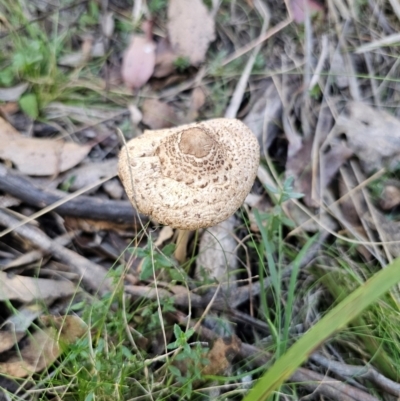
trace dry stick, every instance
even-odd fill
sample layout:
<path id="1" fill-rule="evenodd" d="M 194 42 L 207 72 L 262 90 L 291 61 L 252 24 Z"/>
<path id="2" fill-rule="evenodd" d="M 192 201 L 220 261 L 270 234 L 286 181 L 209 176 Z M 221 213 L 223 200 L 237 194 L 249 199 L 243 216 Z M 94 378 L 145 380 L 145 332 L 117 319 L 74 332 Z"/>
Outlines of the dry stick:
<path id="1" fill-rule="evenodd" d="M 112 221 L 118 223 L 125 223 L 130 224 L 135 222 L 138 217 L 136 210 L 132 207 L 131 203 L 127 201 L 101 200 L 94 197 L 84 196 L 80 196 L 73 199 L 68 200 L 68 202 L 61 204 L 55 209 L 59 214 L 81 218 Z M 5 167 L 0 165 L 0 190 L 13 196 L 32 206 L 43 208 L 65 199 L 61 194 L 51 192 L 37 187 L 28 179 Z M 146 216 L 140 216 L 141 220 L 147 222 Z"/>
<path id="2" fill-rule="evenodd" d="M 317 373 L 305 368 L 300 368 L 290 377 L 289 381 L 298 383 L 309 391 L 317 393 L 339 401 L 378 401 L 378 399 L 360 390 L 342 382 L 321 374 Z M 251 358 L 251 362 L 259 367 L 270 363 L 271 356 L 263 350 L 256 347 L 250 344 L 242 343 L 240 353 L 241 358 Z M 195 331 L 201 336 L 210 341 L 215 339 L 219 336 L 211 330 L 199 325 Z M 186 325 L 186 315 L 178 311 L 170 314 L 180 325 Z"/>
<path id="3" fill-rule="evenodd" d="M 60 261 L 70 267 L 70 269 L 81 277 L 83 284 L 93 291 L 97 291 L 101 294 L 103 294 L 111 289 L 111 280 L 106 277 L 107 273 L 106 269 L 88 260 L 82 256 L 64 247 L 55 241 L 51 240 L 47 235 L 37 228 L 30 225 L 24 225 L 13 230 L 13 232 L 21 236 L 45 252 L 52 255 Z M 19 220 L 9 214 L 0 208 L 0 225 L 7 227 L 12 227 L 18 224 Z"/>
<path id="4" fill-rule="evenodd" d="M 311 356 L 311 360 L 329 370 L 343 377 L 354 378 L 359 378 L 366 379 L 374 383 L 388 393 L 400 397 L 400 384 L 393 381 L 387 378 L 370 366 L 356 366 L 343 363 L 329 359 L 319 353 L 313 353 Z"/>

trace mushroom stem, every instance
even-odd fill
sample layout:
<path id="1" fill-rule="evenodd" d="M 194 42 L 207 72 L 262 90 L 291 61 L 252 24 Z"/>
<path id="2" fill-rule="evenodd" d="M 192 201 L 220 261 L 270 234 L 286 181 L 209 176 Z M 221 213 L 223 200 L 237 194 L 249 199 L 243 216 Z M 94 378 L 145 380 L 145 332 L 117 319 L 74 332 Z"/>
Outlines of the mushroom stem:
<path id="1" fill-rule="evenodd" d="M 185 262 L 187 257 L 187 246 L 191 231 L 189 230 L 184 230 L 178 229 L 178 234 L 176 243 L 176 247 L 174 255 L 177 261 L 181 264 Z"/>

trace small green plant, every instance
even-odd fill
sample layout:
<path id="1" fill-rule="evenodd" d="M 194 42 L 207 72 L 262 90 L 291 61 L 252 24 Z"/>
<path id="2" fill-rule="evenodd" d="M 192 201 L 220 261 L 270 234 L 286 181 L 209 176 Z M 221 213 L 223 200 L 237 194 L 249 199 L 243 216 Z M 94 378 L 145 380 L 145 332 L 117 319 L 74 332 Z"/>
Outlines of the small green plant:
<path id="1" fill-rule="evenodd" d="M 188 399 L 191 397 L 193 390 L 193 384 L 194 382 L 202 379 L 201 368 L 208 364 L 210 362 L 203 355 L 209 350 L 203 347 L 198 343 L 191 344 L 187 341 L 194 335 L 194 329 L 188 329 L 186 332 L 182 331 L 178 324 L 174 324 L 174 333 L 176 340 L 168 345 L 168 349 L 174 350 L 175 349 L 180 349 L 180 351 L 173 360 L 177 362 L 185 361 L 184 365 L 184 369 L 180 369 L 172 364 L 168 365 L 169 370 L 181 386 L 182 395 Z"/>
<path id="2" fill-rule="evenodd" d="M 158 271 L 164 268 L 174 275 L 173 269 L 171 269 L 174 265 L 173 261 L 171 257 L 175 250 L 175 244 L 169 244 L 163 247 L 161 251 L 154 249 L 154 245 L 149 242 L 145 248 L 140 248 L 138 247 L 131 250 L 137 256 L 143 259 L 142 268 L 140 274 L 140 280 L 147 280 L 154 275 L 152 273 Z M 181 276 L 174 278 L 182 278 Z"/>
<path id="3" fill-rule="evenodd" d="M 167 4 L 167 1 L 165 0 L 150 0 L 148 3 L 148 8 L 151 14 L 162 12 L 161 11 L 166 8 Z"/>
<path id="4" fill-rule="evenodd" d="M 190 66 L 190 60 L 186 57 L 180 56 L 174 61 L 174 65 L 178 72 L 183 72 L 189 68 Z"/>

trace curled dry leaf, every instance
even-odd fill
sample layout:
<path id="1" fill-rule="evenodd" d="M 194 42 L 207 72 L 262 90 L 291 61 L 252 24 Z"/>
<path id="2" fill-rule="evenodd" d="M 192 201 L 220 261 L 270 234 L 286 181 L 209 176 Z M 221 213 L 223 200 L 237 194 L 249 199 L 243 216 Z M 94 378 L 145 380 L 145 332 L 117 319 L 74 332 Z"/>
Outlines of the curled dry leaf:
<path id="1" fill-rule="evenodd" d="M 161 246 L 163 243 L 173 237 L 173 229 L 169 226 L 164 226 L 160 231 L 154 244 L 157 247 Z"/>
<path id="2" fill-rule="evenodd" d="M 145 124 L 152 129 L 156 129 L 169 128 L 174 126 L 177 122 L 177 117 L 174 110 L 171 106 L 166 103 L 162 102 L 157 99 L 146 99 L 143 104 L 142 109 L 143 116 L 142 120 L 144 124 Z"/>
<path id="3" fill-rule="evenodd" d="M 27 89 L 29 85 L 28 83 L 21 83 L 21 84 L 8 88 L 0 88 L 0 99 L 1 101 L 10 102 L 15 102 L 19 100 L 21 96 Z"/>
<path id="4" fill-rule="evenodd" d="M 114 174 L 117 175 L 117 159 L 113 158 L 99 162 L 95 162 L 78 167 L 70 171 L 65 178 L 64 182 L 71 182 L 70 190 L 75 191 L 80 189 L 84 187 L 95 183 L 101 179 Z"/>
<path id="5" fill-rule="evenodd" d="M 173 50 L 169 41 L 167 38 L 163 38 L 157 43 L 156 52 L 156 63 L 153 76 L 157 78 L 161 78 L 165 77 L 169 75 L 174 71 L 175 71 L 175 67 L 174 63 L 178 56 Z"/>
<path id="6" fill-rule="evenodd" d="M 168 25 L 167 25 L 170 42 L 175 52 L 180 56 L 187 57 L 192 65 L 196 66 L 203 62 L 210 43 L 215 39 L 215 25 L 214 20 L 208 11 L 202 0 L 170 0 L 168 8 Z"/>
<path id="7" fill-rule="evenodd" d="M 385 186 L 381 195 L 380 205 L 383 210 L 389 210 L 400 205 L 400 186 L 394 185 L 390 185 L 390 184 Z"/>
<path id="8" fill-rule="evenodd" d="M 267 88 L 256 93 L 255 99 L 249 112 L 243 121 L 247 125 L 257 138 L 261 148 L 261 152 L 263 155 L 267 152 L 273 141 L 281 130 L 282 103 L 278 92 L 273 82 L 272 81 L 268 83 Z"/>
<path id="9" fill-rule="evenodd" d="M 1 353 L 8 350 L 12 347 L 18 342 L 25 336 L 25 332 L 11 331 L 0 331 L 0 353 Z"/>
<path id="10" fill-rule="evenodd" d="M 0 195 L 0 208 L 8 208 L 18 206 L 21 204 L 21 201 L 18 199 L 7 194 L 5 195 Z"/>
<path id="11" fill-rule="evenodd" d="M 136 35 L 132 37 L 130 44 L 123 57 L 121 74 L 124 82 L 130 89 L 137 89 L 141 87 L 149 80 L 153 73 L 156 61 L 155 50 L 156 47 L 154 42 L 148 38 Z"/>
<path id="12" fill-rule="evenodd" d="M 17 300 L 23 302 L 31 302 L 40 299 L 53 299 L 74 294 L 78 290 L 72 282 L 65 281 L 46 279 L 16 275 L 10 275 L 0 271 L 0 301 Z"/>
<path id="13" fill-rule="evenodd" d="M 385 167 L 391 170 L 397 168 L 400 155 L 400 121 L 385 111 L 377 110 L 361 102 L 351 102 L 347 105 L 346 112 L 340 115 L 334 128 L 336 135 L 346 134 L 348 147 L 358 156 L 361 164 L 366 172 L 371 172 Z"/>
<path id="14" fill-rule="evenodd" d="M 106 193 L 110 196 L 110 198 L 118 200 L 119 199 L 121 199 L 124 193 L 124 190 L 119 180 L 117 179 L 112 179 L 103 184 L 103 188 Z"/>
<path id="15" fill-rule="evenodd" d="M 226 373 L 230 367 L 235 357 L 240 351 L 241 347 L 241 343 L 240 339 L 236 336 L 230 336 L 232 337 L 219 338 L 215 340 L 213 346 L 206 356 L 210 363 L 204 367 L 201 374 L 208 375 L 220 375 Z"/>
<path id="16" fill-rule="evenodd" d="M 42 313 L 42 307 L 37 303 L 25 306 L 23 306 L 15 311 L 13 315 L 9 317 L 6 321 L 1 324 L 0 337 L 0 353 L 8 350 L 12 347 L 18 342 L 26 335 L 26 331 L 34 320 Z"/>
<path id="17" fill-rule="evenodd" d="M 70 142 L 66 142 L 59 140 L 25 137 L 21 135 L 8 123 L 0 117 L 0 159 L 11 161 L 18 169 L 25 174 L 35 176 L 41 176 L 54 175 L 67 170 L 73 167 L 82 161 L 92 148 L 87 145 L 80 145 Z"/>
<path id="18" fill-rule="evenodd" d="M 307 206 L 314 207 L 319 207 L 317 200 L 312 198 L 312 190 L 313 180 L 311 164 L 312 159 L 311 155 L 313 144 L 313 137 L 303 143 L 299 151 L 288 158 L 286 166 L 286 177 L 294 177 L 294 187 L 295 191 L 305 194 L 304 200 Z M 340 168 L 347 160 L 353 154 L 351 150 L 341 143 L 332 144 L 328 151 L 322 155 L 319 166 L 321 174 L 317 172 L 315 187 L 317 192 L 317 196 L 322 193 L 325 188 L 330 184 Z"/>
<path id="19" fill-rule="evenodd" d="M 187 114 L 187 118 L 188 122 L 190 122 L 196 120 L 199 114 L 199 110 L 204 106 L 206 99 L 206 95 L 204 91 L 201 87 L 197 87 L 193 89 L 190 99 L 189 109 Z"/>
<path id="20" fill-rule="evenodd" d="M 211 349 L 207 352 L 205 352 L 201 355 L 203 359 L 207 360 L 208 364 L 200 364 L 199 368 L 201 369 L 203 375 L 223 375 L 228 373 L 234 358 L 239 354 L 241 347 L 241 341 L 237 336 L 233 335 L 232 336 L 220 337 L 214 340 Z M 175 361 L 174 364 L 181 372 L 185 376 L 194 362 L 186 360 L 184 361 Z M 197 387 L 202 383 L 198 380 L 193 383 L 194 387 Z"/>
<path id="21" fill-rule="evenodd" d="M 87 330 L 87 326 L 78 316 L 66 316 L 59 318 L 54 316 L 51 322 L 52 327 L 47 327 L 43 330 L 39 330 L 28 337 L 28 342 L 22 349 L 17 352 L 6 362 L 0 363 L 0 373 L 17 378 L 21 378 L 29 376 L 36 372 L 40 372 L 53 363 L 61 354 L 63 345 L 72 343 L 85 334 Z"/>

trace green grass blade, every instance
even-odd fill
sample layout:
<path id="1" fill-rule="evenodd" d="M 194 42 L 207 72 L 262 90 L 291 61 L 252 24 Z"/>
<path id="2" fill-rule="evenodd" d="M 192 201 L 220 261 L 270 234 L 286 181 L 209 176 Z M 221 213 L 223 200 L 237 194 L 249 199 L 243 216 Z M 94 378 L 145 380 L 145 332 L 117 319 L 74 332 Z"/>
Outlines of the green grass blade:
<path id="1" fill-rule="evenodd" d="M 292 318 L 293 305 L 295 297 L 295 293 L 297 288 L 297 279 L 300 268 L 300 264 L 306 254 L 311 246 L 315 242 L 317 235 L 309 239 L 300 251 L 293 262 L 293 268 L 290 279 L 287 298 L 285 309 L 285 318 L 283 334 L 283 341 L 285 348 L 288 346 L 290 325 Z"/>
<path id="2" fill-rule="evenodd" d="M 329 312 L 299 340 L 280 358 L 276 362 L 259 380 L 255 386 L 244 399 L 244 401 L 261 401 L 266 399 L 276 389 L 291 376 L 300 365 L 308 358 L 310 354 L 332 335 L 342 329 L 366 308 L 378 299 L 394 285 L 400 281 L 400 258 L 397 258 L 384 269 L 376 274 L 347 297 Z"/>

